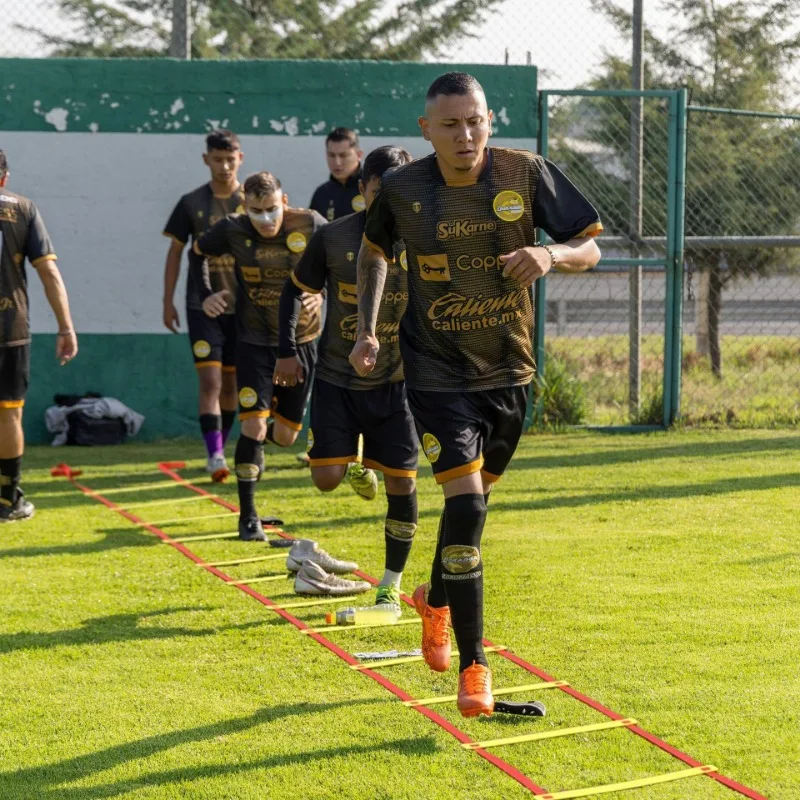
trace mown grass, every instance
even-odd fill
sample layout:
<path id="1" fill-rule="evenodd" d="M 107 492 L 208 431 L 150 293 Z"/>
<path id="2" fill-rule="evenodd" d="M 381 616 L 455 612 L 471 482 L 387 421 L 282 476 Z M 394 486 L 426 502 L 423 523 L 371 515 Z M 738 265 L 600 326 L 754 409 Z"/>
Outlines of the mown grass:
<path id="1" fill-rule="evenodd" d="M 522 798 L 530 794 L 479 757 L 461 750 L 454 739 L 260 605 L 49 473 L 53 461 L 67 459 L 84 469 L 83 481 L 99 491 L 158 482 L 157 460 L 189 458 L 186 474 L 203 483 L 201 448 L 193 442 L 91 450 L 34 448 L 27 455 L 26 485 L 39 510 L 33 522 L 0 528 L 0 583 L 4 595 L 0 627 L 0 797 L 4 800 L 228 798 Z M 799 434 L 792 432 L 696 431 L 629 437 L 582 434 L 525 437 L 509 473 L 493 494 L 484 542 L 487 635 L 692 755 L 775 800 L 795 800 L 800 794 L 795 762 L 800 742 L 800 678 L 796 667 L 800 625 Z M 368 505 L 343 487 L 329 497 L 317 494 L 290 452 L 270 453 L 259 496 L 263 510 L 281 513 L 291 533 L 315 537 L 332 554 L 355 559 L 373 576 L 381 573 L 383 500 Z M 496 751 L 539 784 L 555 791 L 680 770 L 684 765 L 626 731 L 617 730 L 516 746 Z M 539 694 L 549 709 L 545 720 L 515 718 L 461 721 L 451 706 L 440 712 L 476 739 L 604 721 L 600 715 L 560 692 Z M 437 525 L 440 496 L 426 467 L 420 480 L 420 530 L 403 586 L 408 592 L 426 577 Z M 631 792 L 631 800 L 724 800 L 735 795 L 706 777 Z M 385 675 L 417 697 L 455 690 L 456 674 L 434 675 L 418 664 L 385 669 Z M 351 650 L 416 647 L 416 627 L 331 635 Z M 136 510 L 152 520 L 217 513 L 220 509 L 201 502 Z M 192 545 L 208 561 L 257 552 L 256 545 L 222 540 Z M 110 496 L 120 503 L 186 497 L 185 488 L 168 485 Z M 169 525 L 173 535 L 234 529 L 234 517 Z M 531 675 L 492 655 L 496 687 L 531 682 Z M 280 570 L 268 562 L 228 569 L 239 577 Z M 258 587 L 277 599 L 292 597 L 289 581 Z M 325 609 L 306 609 L 296 615 L 320 623 Z M 221 488 L 224 497 L 236 499 L 233 484 Z"/>

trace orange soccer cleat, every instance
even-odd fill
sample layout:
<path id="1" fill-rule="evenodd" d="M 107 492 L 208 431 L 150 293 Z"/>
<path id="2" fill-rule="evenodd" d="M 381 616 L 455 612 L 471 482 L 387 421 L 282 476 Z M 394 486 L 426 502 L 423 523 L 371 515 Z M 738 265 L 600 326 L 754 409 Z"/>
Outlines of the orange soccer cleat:
<path id="1" fill-rule="evenodd" d="M 443 673 L 449 669 L 451 652 L 451 645 L 449 629 L 450 621 L 450 614 L 449 607 L 436 608 L 428 605 L 427 600 L 429 584 L 425 583 L 419 586 L 414 592 L 412 597 L 416 611 L 422 619 L 422 649 L 424 660 L 431 670 Z"/>
<path id="2" fill-rule="evenodd" d="M 492 677 L 489 668 L 474 661 L 473 664 L 462 671 L 459 676 L 459 684 L 457 706 L 463 717 L 473 717 L 483 714 L 490 717 L 494 709 L 494 700 L 492 694 Z"/>

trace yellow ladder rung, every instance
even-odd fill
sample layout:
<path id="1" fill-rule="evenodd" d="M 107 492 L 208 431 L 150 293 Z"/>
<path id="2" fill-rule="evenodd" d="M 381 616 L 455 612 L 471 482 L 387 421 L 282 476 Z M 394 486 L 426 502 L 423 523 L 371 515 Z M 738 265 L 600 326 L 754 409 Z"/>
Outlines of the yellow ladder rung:
<path id="1" fill-rule="evenodd" d="M 229 512 L 211 515 L 204 515 L 195 517 L 175 518 L 151 522 L 147 522 L 139 523 L 143 526 L 150 525 L 148 526 L 159 527 L 168 524 L 182 524 L 199 521 L 226 517 L 230 518 L 232 512 L 228 511 Z"/>
<path id="2" fill-rule="evenodd" d="M 530 684 L 493 690 L 493 696 L 499 696 L 520 692 L 540 690 L 563 687 L 570 685 L 565 681 L 556 681 Z M 424 706 L 457 701 L 457 695 L 448 695 L 446 696 L 436 697 L 417 700 L 403 701 L 404 705 L 410 707 Z"/>
<path id="3" fill-rule="evenodd" d="M 188 497 L 183 497 L 172 499 L 160 499 L 148 501 L 143 501 L 127 505 L 123 510 L 128 511 L 133 508 L 160 506 L 189 503 L 212 499 L 220 499 L 215 496 L 192 495 Z"/>
<path id="4" fill-rule="evenodd" d="M 233 566 L 247 563 L 251 563 L 269 560 L 286 559 L 286 553 L 279 553 L 246 558 L 241 558 L 224 561 L 197 563 L 194 566 L 201 567 L 210 567 Z M 225 536 L 239 535 L 238 534 L 225 534 Z"/>
<path id="5" fill-rule="evenodd" d="M 236 586 L 257 583 L 283 580 L 287 580 L 295 576 L 284 573 L 276 575 L 260 576 L 248 579 L 238 579 L 225 581 L 226 584 Z"/>
<path id="6" fill-rule="evenodd" d="M 407 656 L 389 659 L 364 662 L 348 666 L 350 669 L 359 670 L 374 669 L 401 664 L 419 662 L 425 659 L 421 654 L 417 656 Z M 498 645 L 484 648 L 484 653 L 493 653 L 508 650 L 505 646 Z M 454 657 L 459 655 L 458 651 L 452 649 L 451 656 Z"/>
<path id="7" fill-rule="evenodd" d="M 183 543 L 188 543 L 196 541 L 203 541 L 238 538 L 238 532 L 231 532 L 229 533 L 201 534 L 175 538 L 170 539 L 172 542 Z M 198 566 L 214 566 L 210 564 L 198 564 Z"/>
<path id="8" fill-rule="evenodd" d="M 695 776 L 702 775 L 717 771 L 716 767 L 712 765 L 703 766 L 636 780 L 581 789 L 550 793 L 539 796 L 539 800 L 571 800 L 575 798 L 587 797 L 602 794 L 621 791 L 674 781 Z"/>
<path id="9" fill-rule="evenodd" d="M 344 603 L 349 602 L 357 598 L 357 595 L 349 595 L 351 596 L 331 597 L 330 596 L 320 599 L 293 602 L 272 606 L 267 606 L 267 610 L 277 611 L 294 608 L 300 608 L 324 605 L 331 603 Z"/>
<path id="10" fill-rule="evenodd" d="M 630 726 L 638 723 L 635 719 L 625 719 L 614 721 L 587 725 L 569 728 L 550 730 L 536 733 L 479 742 L 472 742 L 460 745 L 466 749 L 473 750 L 552 738 Z"/>
<path id="11" fill-rule="evenodd" d="M 177 487 L 183 485 L 171 480 L 169 481 L 160 481 L 155 483 L 145 484 L 140 484 L 118 487 L 107 489 L 100 489 L 92 490 L 93 494 L 98 494 L 105 496 L 119 494 L 134 491 L 154 490 L 169 487 Z"/>
<path id="12" fill-rule="evenodd" d="M 393 623 L 370 623 L 366 624 L 345 626 L 333 625 L 328 625 L 303 629 L 299 630 L 301 634 L 306 634 L 338 631 L 350 631 L 371 628 L 393 627 L 405 625 L 421 624 L 421 619 L 418 617 L 413 619 L 401 619 Z"/>

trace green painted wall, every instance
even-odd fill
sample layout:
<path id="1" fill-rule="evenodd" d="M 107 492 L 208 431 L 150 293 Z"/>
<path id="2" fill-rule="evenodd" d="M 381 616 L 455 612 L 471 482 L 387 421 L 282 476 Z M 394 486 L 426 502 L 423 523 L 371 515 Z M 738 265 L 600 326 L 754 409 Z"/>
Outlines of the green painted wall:
<path id="1" fill-rule="evenodd" d="M 1 59 L 0 64 L 0 130 L 29 131 L 173 132 L 198 133 L 223 124 L 241 133 L 324 135 L 337 124 L 352 127 L 365 134 L 418 135 L 416 119 L 423 109 L 425 91 L 434 78 L 444 70 L 459 69 L 473 73 L 481 81 L 497 117 L 496 134 L 504 137 L 531 138 L 536 136 L 536 68 L 531 66 L 449 65 L 396 62 L 322 61 L 197 61 L 105 59 Z"/>
<path id="2" fill-rule="evenodd" d="M 76 360 L 61 368 L 55 360 L 55 335 L 34 334 L 31 355 L 31 382 L 24 412 L 25 439 L 32 444 L 50 443 L 51 437 L 44 426 L 44 410 L 53 403 L 53 394 L 94 391 L 115 397 L 145 416 L 146 421 L 137 439 L 148 440 L 186 435 L 198 436 L 197 409 L 197 381 L 187 337 L 183 335 L 138 334 L 120 335 L 84 334 L 79 336 L 79 353 Z"/>

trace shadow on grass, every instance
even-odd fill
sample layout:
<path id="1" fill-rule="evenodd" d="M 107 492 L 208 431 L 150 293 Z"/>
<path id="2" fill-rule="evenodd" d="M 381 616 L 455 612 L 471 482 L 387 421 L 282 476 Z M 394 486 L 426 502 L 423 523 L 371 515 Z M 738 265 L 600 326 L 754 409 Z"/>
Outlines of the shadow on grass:
<path id="1" fill-rule="evenodd" d="M 192 766 L 141 774 L 133 778 L 91 787 L 66 788 L 63 784 L 80 780 L 92 775 L 138 759 L 144 759 L 182 745 L 211 741 L 221 737 L 239 734 L 265 724 L 289 717 L 327 712 L 338 708 L 392 702 L 385 698 L 312 704 L 302 703 L 263 708 L 248 716 L 225 720 L 189 729 L 164 733 L 51 764 L 0 774 L 4 800 L 55 798 L 62 800 L 80 800 L 115 797 L 141 788 L 183 783 L 300 763 L 305 764 L 315 761 L 323 761 L 340 756 L 364 755 L 381 751 L 392 751 L 429 757 L 437 749 L 433 737 L 409 738 L 363 745 L 350 745 L 278 755 L 247 761 Z"/>
<path id="2" fill-rule="evenodd" d="M 180 627 L 145 627 L 140 625 L 140 621 L 175 613 L 214 610 L 204 606 L 191 607 L 176 607 L 141 613 L 118 614 L 86 620 L 79 628 L 49 632 L 21 632 L 9 634 L 0 634 L 0 654 L 23 650 L 37 650 L 79 645 L 101 645 L 118 642 L 159 640 L 177 637 L 197 637 L 214 635 L 229 630 L 247 630 L 268 625 L 275 620 L 268 619 L 239 624 L 199 629 Z"/>
<path id="3" fill-rule="evenodd" d="M 101 533 L 103 538 L 69 544 L 29 546 L 0 550 L 0 558 L 26 558 L 44 556 L 81 555 L 100 553 L 121 548 L 153 546 L 160 543 L 160 539 L 149 533 L 138 530 L 134 525 L 128 527 L 93 530 L 92 533 Z"/>

